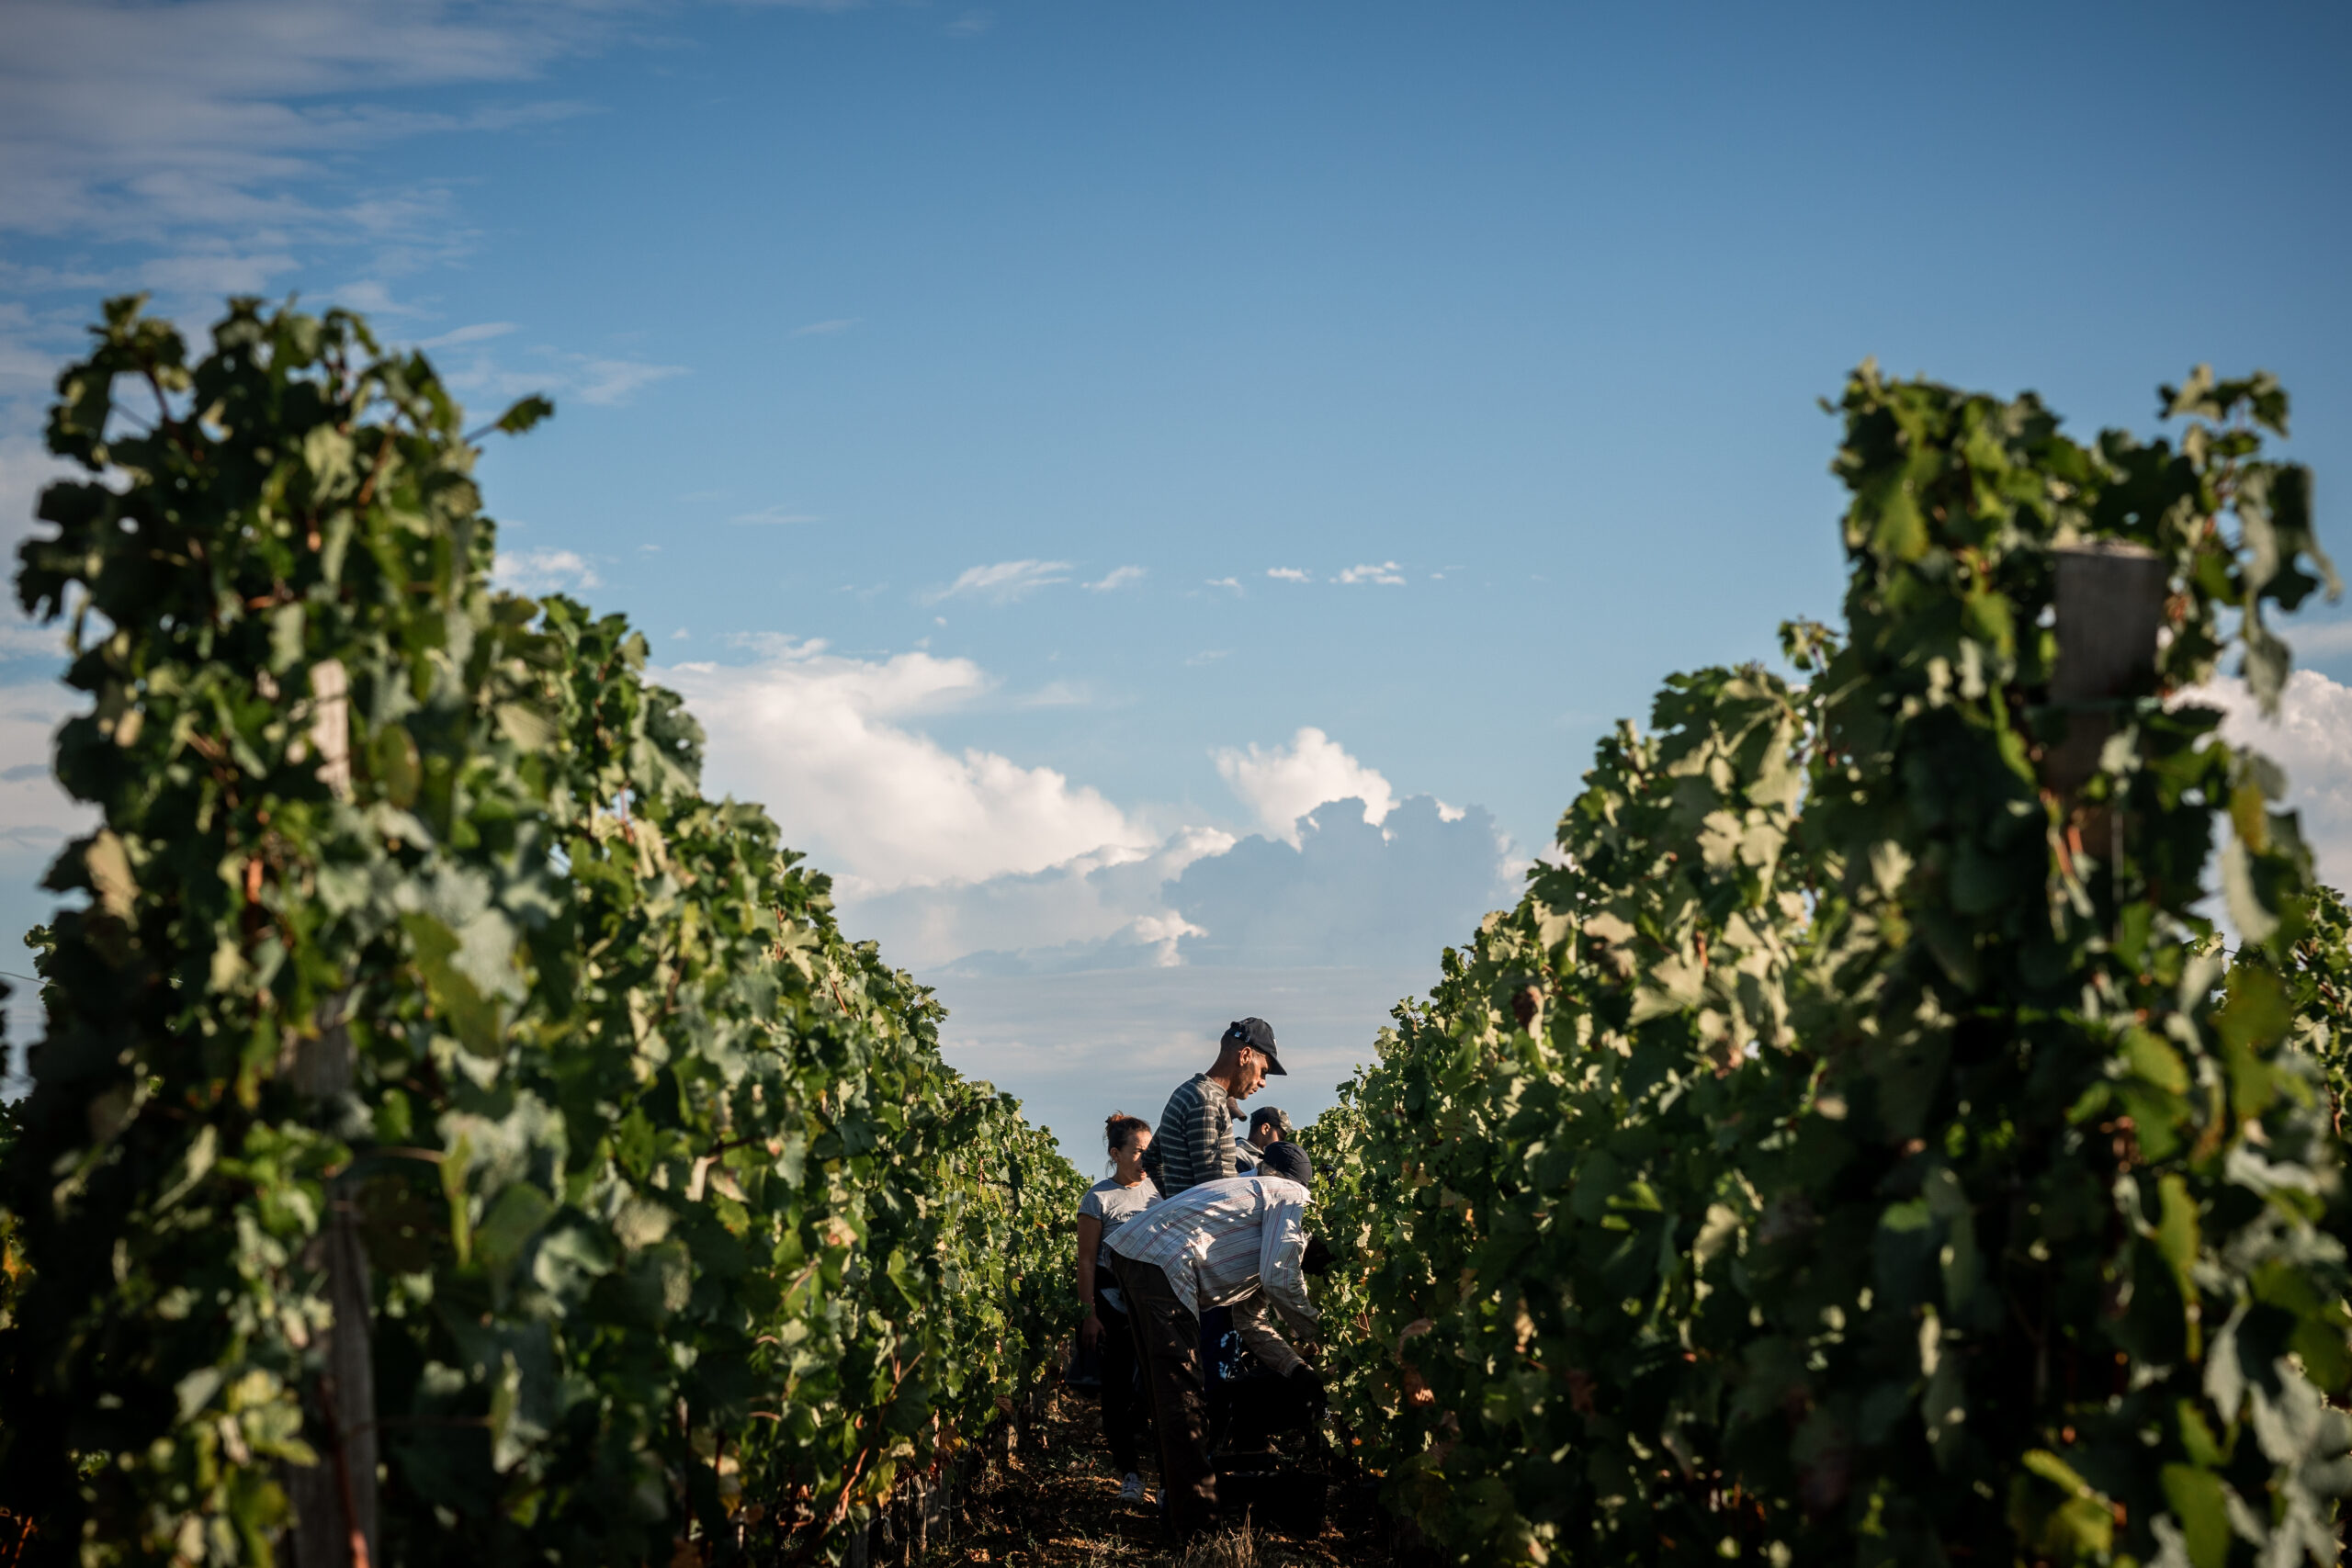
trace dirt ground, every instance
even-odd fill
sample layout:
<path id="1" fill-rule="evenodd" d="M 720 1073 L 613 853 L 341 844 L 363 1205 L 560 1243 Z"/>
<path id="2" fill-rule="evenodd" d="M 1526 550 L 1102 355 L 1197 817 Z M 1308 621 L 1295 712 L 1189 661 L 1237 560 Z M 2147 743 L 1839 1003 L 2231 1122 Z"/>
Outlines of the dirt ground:
<path id="1" fill-rule="evenodd" d="M 1391 1568 L 1391 1526 L 1366 1498 L 1334 1497 L 1329 1522 L 1319 1536 L 1303 1540 L 1255 1527 L 1207 1540 L 1180 1556 L 1162 1537 L 1157 1506 L 1124 1505 L 1118 1501 L 1119 1481 L 1101 1436 L 1098 1408 L 1091 1398 L 1057 1391 L 1041 1431 L 1045 1443 L 1032 1443 L 982 1480 L 956 1525 L 954 1542 L 925 1556 L 925 1564 L 988 1563 L 1017 1568 Z"/>

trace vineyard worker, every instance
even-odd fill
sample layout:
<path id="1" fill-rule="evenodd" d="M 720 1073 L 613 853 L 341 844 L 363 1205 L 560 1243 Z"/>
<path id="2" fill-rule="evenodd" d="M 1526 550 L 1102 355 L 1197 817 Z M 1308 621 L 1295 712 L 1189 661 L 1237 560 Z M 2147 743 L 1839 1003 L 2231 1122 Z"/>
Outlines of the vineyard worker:
<path id="1" fill-rule="evenodd" d="M 1145 1407 L 1136 1400 L 1136 1359 L 1127 1304 L 1112 1274 L 1107 1242 L 1121 1227 L 1157 1203 L 1160 1195 L 1142 1168 L 1142 1156 L 1152 1142 L 1152 1132 L 1142 1119 L 1115 1111 L 1105 1122 L 1105 1139 L 1115 1174 L 1091 1187 L 1081 1201 L 1077 1220 L 1079 1295 L 1090 1310 L 1079 1331 L 1082 1346 L 1090 1352 L 1100 1350 L 1102 1420 L 1116 1469 L 1124 1474 L 1120 1500 L 1136 1504 L 1148 1500 L 1139 1472 L 1139 1442 Z"/>
<path id="2" fill-rule="evenodd" d="M 1246 1143 L 1250 1156 L 1254 1159 L 1260 1152 L 1277 1142 L 1289 1142 L 1294 1129 L 1286 1114 L 1277 1107 L 1261 1107 L 1252 1113 L 1249 1121 Z"/>
<path id="3" fill-rule="evenodd" d="M 1166 1198 L 1173 1199 L 1198 1183 L 1235 1177 L 1245 1168 L 1242 1146 L 1233 1126 L 1232 1107 L 1257 1091 L 1268 1076 L 1287 1076 L 1277 1056 L 1272 1026 L 1254 1017 L 1231 1023 L 1221 1039 L 1219 1054 L 1212 1067 L 1179 1086 L 1168 1100 L 1145 1166 Z"/>
<path id="4" fill-rule="evenodd" d="M 1279 1142 L 1263 1151 L 1258 1174 L 1196 1184 L 1122 1226 L 1111 1241 L 1112 1264 L 1125 1299 L 1152 1401 L 1161 1455 L 1161 1479 L 1170 1526 L 1180 1540 L 1194 1538 L 1212 1524 L 1216 1505 L 1215 1472 L 1207 1446 L 1207 1414 L 1200 1350 L 1200 1315 L 1213 1307 L 1228 1306 L 1245 1348 L 1274 1373 L 1294 1381 L 1310 1409 L 1322 1405 L 1322 1382 L 1269 1321 L 1269 1306 L 1296 1333 L 1310 1333 L 1317 1315 L 1303 1278 L 1329 1267 L 1329 1249 L 1303 1229 L 1312 1172 L 1306 1155 L 1295 1145 Z"/>

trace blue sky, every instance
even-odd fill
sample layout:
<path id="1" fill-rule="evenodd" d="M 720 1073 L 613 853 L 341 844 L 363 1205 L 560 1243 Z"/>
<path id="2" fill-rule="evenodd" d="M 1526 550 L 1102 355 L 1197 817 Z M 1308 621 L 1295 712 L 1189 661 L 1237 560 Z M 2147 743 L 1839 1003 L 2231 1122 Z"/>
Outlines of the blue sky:
<path id="1" fill-rule="evenodd" d="M 10 541 L 28 531 L 43 384 L 104 294 L 141 286 L 193 325 L 232 288 L 363 305 L 483 405 L 545 387 L 560 417 L 484 464 L 514 581 L 629 612 L 714 727 L 713 782 L 765 802 L 844 882 L 850 919 L 936 976 L 970 1027 L 953 1048 L 1045 1107 L 1067 1138 L 1092 1114 L 1072 1078 L 1145 1100 L 1254 995 L 1300 996 L 1317 1083 L 1282 1086 L 1311 1111 L 1400 991 L 1397 951 L 1508 897 L 1509 863 L 1544 843 L 1599 735 L 1678 668 L 1770 655 L 1782 616 L 1833 614 L 1839 583 L 1826 396 L 1859 359 L 1996 390 L 2037 388 L 2078 427 L 2154 425 L 2154 386 L 2199 361 L 2278 371 L 2296 396 L 2295 453 L 2317 469 L 2324 537 L 2352 452 L 2352 333 L 2342 275 L 2352 201 L 2352 21 L 2340 7 L 1409 5 L 512 5 L 13 1 L 0 6 L 0 500 Z M 2278 740 L 2327 843 L 2352 842 L 2352 621 L 2324 606 L 2298 649 L 2314 671 Z M 0 917 L 25 923 L 34 873 L 74 820 L 34 778 L 0 772 Z M 0 765 L 37 763 L 57 705 L 46 642 L 6 630 Z M 1260 964 L 1198 914 L 1256 898 L 1309 931 Z M 1104 973 L 1169 964 L 1135 994 L 1155 1043 L 1103 1045 Z M 1367 800 L 1385 837 L 1348 837 L 1344 796 Z"/>

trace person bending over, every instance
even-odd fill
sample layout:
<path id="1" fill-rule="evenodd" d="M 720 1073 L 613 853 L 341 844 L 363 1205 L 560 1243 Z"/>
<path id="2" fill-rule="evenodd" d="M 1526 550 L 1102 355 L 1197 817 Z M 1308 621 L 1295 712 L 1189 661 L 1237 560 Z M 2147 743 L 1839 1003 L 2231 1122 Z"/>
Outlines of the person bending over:
<path id="1" fill-rule="evenodd" d="M 1273 1030 L 1263 1020 L 1250 1018 L 1231 1023 L 1221 1039 L 1218 1056 L 1211 1067 L 1177 1087 L 1167 1101 L 1145 1166 L 1164 1196 L 1171 1200 L 1197 1183 L 1234 1177 L 1243 1169 L 1244 1151 L 1233 1127 L 1232 1107 L 1256 1091 L 1268 1076 L 1286 1076 L 1277 1057 Z"/>
<path id="2" fill-rule="evenodd" d="M 1170 1526 L 1181 1541 L 1196 1537 L 1215 1523 L 1216 1497 L 1200 1347 L 1202 1314 L 1227 1306 L 1245 1348 L 1275 1374 L 1295 1380 L 1310 1409 L 1321 1409 L 1322 1382 L 1270 1320 L 1270 1310 L 1295 1333 L 1310 1333 L 1317 1315 L 1304 1281 L 1328 1266 L 1329 1251 L 1303 1228 L 1313 1170 L 1306 1154 L 1295 1145 L 1279 1142 L 1263 1151 L 1257 1175 L 1197 1184 L 1120 1227 L 1109 1247 L 1151 1397 Z"/>
<path id="3" fill-rule="evenodd" d="M 1144 1120 L 1115 1111 L 1105 1122 L 1105 1139 L 1115 1174 L 1089 1189 L 1079 1207 L 1077 1262 L 1079 1295 L 1090 1310 L 1080 1329 L 1080 1341 L 1088 1351 L 1101 1350 L 1102 1426 L 1117 1470 L 1123 1474 L 1122 1501 L 1148 1501 L 1139 1472 L 1139 1440 L 1144 1410 L 1137 1398 L 1134 1339 L 1127 1319 L 1127 1303 L 1112 1275 L 1107 1242 L 1121 1227 L 1159 1202 L 1159 1193 L 1142 1169 L 1141 1157 L 1152 1142 L 1152 1133 Z"/>

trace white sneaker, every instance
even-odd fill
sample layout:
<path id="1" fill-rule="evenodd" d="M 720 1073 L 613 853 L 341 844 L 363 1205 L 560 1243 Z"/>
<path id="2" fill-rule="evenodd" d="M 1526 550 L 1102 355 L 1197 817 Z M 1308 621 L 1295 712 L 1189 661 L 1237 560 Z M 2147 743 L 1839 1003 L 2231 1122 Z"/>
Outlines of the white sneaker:
<path id="1" fill-rule="evenodd" d="M 1122 1503 L 1143 1503 L 1148 1501 L 1148 1495 L 1139 1475 L 1135 1472 L 1128 1472 L 1124 1479 L 1119 1496 Z"/>

